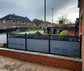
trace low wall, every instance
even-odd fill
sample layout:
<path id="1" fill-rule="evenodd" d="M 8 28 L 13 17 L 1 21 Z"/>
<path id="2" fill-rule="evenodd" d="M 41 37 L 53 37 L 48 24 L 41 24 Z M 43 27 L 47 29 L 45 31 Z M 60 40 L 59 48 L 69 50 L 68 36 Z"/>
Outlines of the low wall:
<path id="1" fill-rule="evenodd" d="M 75 35 L 75 32 L 74 31 L 70 31 L 69 34 L 69 36 L 71 36 Z M 80 33 L 76 32 L 76 36 L 80 35 L 78 34 Z"/>
<path id="2" fill-rule="evenodd" d="M 74 58 L 62 56 L 47 54 L 33 52 L 23 51 L 18 50 L 8 49 L 0 48 L 0 55 L 5 56 L 11 57 L 17 59 L 26 61 L 40 64 L 51 66 L 58 68 L 67 69 L 73 71 L 82 71 L 82 60 L 78 58 Z"/>

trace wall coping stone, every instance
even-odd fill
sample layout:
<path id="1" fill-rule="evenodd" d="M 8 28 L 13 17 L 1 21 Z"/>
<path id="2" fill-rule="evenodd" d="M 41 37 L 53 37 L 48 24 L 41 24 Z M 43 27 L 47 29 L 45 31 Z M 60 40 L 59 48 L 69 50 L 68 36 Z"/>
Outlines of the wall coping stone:
<path id="1" fill-rule="evenodd" d="M 83 59 L 70 57 L 58 55 L 49 54 L 36 52 L 27 51 L 19 50 L 12 49 L 4 48 L 0 48 L 0 50 L 8 51 L 15 52 L 23 53 L 35 55 L 39 55 L 42 56 L 55 58 L 67 60 L 79 62 L 82 62 L 82 60 Z"/>

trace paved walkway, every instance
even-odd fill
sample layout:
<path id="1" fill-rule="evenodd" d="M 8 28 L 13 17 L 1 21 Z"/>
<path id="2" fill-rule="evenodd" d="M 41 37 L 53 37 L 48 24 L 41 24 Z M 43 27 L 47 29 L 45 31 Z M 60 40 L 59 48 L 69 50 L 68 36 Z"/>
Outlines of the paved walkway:
<path id="1" fill-rule="evenodd" d="M 68 71 L 70 70 L 61 69 L 48 66 L 36 64 L 35 63 L 31 63 L 27 62 L 14 59 L 7 57 L 0 56 L 0 71 Z"/>

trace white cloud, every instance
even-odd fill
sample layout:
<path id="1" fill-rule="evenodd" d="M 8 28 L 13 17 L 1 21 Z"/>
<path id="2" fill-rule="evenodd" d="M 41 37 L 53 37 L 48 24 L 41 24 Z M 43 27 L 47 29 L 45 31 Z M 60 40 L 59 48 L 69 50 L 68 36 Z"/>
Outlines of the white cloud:
<path id="1" fill-rule="evenodd" d="M 55 11 L 54 22 L 57 22 L 58 17 L 62 16 L 66 16 L 67 18 L 68 19 L 72 21 L 70 22 L 75 22 L 76 18 L 80 17 L 79 16 L 79 9 L 77 7 L 77 3 L 74 4 L 73 2 L 72 4 L 59 10 L 60 11 L 56 12 Z"/>
<path id="2" fill-rule="evenodd" d="M 29 17 L 32 21 L 34 18 L 43 19 L 44 17 L 43 18 L 44 14 L 44 10 L 43 12 L 44 8 L 44 2 L 43 1 L 45 0 L 0 0 L 0 15 L 1 13 L 0 17 L 1 17 L 5 15 L 14 13 L 18 15 L 25 16 Z M 77 1 L 79 0 L 47 0 L 47 20 L 51 22 L 52 15 L 51 14 L 51 9 L 53 6 L 54 10 L 54 22 L 58 22 L 56 20 L 58 19 L 56 18 L 63 15 L 67 15 L 67 18 L 72 20 L 73 22 L 77 16 L 78 18 L 78 14 L 79 10 L 77 8 L 77 3 L 78 5 Z"/>

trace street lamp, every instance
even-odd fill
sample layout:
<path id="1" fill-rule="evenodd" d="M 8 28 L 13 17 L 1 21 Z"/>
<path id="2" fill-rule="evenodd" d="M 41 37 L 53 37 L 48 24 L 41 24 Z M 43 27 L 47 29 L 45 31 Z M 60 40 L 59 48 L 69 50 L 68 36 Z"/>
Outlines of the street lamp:
<path id="1" fill-rule="evenodd" d="M 52 12 L 52 25 L 53 23 L 53 8 L 51 8 Z"/>

